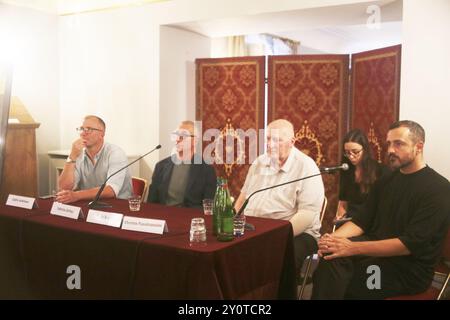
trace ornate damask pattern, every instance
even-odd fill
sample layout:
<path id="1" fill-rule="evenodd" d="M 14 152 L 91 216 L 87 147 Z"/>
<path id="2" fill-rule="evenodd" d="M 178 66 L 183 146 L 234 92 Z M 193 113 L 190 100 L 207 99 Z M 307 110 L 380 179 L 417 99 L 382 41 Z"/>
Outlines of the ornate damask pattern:
<path id="1" fill-rule="evenodd" d="M 307 56 L 279 56 L 269 57 L 269 95 L 268 116 L 269 122 L 276 119 L 283 118 L 292 122 L 295 129 L 296 147 L 314 159 L 319 166 L 335 165 L 340 162 L 340 146 L 343 135 L 347 129 L 346 116 L 347 112 L 348 78 L 349 55 L 309 55 Z M 328 199 L 328 207 L 323 222 L 322 231 L 331 231 L 332 223 L 336 211 L 338 198 L 338 175 L 327 175 L 323 177 L 325 188 L 325 192 Z"/>
<path id="2" fill-rule="evenodd" d="M 219 136 L 211 139 L 214 141 L 213 154 L 216 163 L 215 166 L 217 175 L 228 178 L 231 195 L 237 198 L 243 185 L 250 163 L 250 140 L 239 134 L 238 129 L 245 132 L 252 128 L 257 135 L 259 129 L 264 129 L 264 73 L 265 57 L 240 57 L 238 58 L 203 59 L 196 59 L 196 74 L 197 78 L 196 95 L 197 104 L 196 109 L 196 119 L 202 122 L 202 131 L 213 128 L 220 130 Z M 203 149 L 207 148 L 210 142 L 204 140 Z"/>
<path id="3" fill-rule="evenodd" d="M 398 120 L 399 113 L 400 69 L 401 65 L 401 45 L 359 53 L 352 56 L 352 77 L 351 106 L 350 110 L 351 118 L 350 123 L 352 128 L 359 128 L 365 131 L 373 148 L 373 152 L 379 162 L 385 161 L 386 150 L 384 141 L 390 124 Z"/>

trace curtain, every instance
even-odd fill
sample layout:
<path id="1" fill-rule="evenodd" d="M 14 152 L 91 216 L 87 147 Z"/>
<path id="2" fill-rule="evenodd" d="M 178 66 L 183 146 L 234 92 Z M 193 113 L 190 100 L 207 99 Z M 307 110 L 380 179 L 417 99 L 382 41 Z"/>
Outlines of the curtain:
<path id="1" fill-rule="evenodd" d="M 208 154 L 211 149 L 215 160 L 215 167 L 217 175 L 227 178 L 231 195 L 236 198 L 239 194 L 245 180 L 248 169 L 253 159 L 261 152 L 258 144 L 251 144 L 250 139 L 239 133 L 257 132 L 264 127 L 264 77 L 265 57 L 258 57 L 223 58 L 215 59 L 196 59 L 197 90 L 196 101 L 197 99 L 196 119 L 202 122 L 202 129 L 205 138 L 209 129 L 217 129 L 221 132 L 210 139 L 212 143 L 205 141 L 203 145 L 204 154 Z"/>
<path id="2" fill-rule="evenodd" d="M 228 57 L 233 57 L 248 56 L 249 54 L 249 50 L 247 45 L 245 41 L 245 36 L 232 36 L 228 37 Z"/>
<path id="3" fill-rule="evenodd" d="M 340 148 L 341 142 L 347 128 L 346 117 L 347 112 L 348 76 L 349 55 L 298 55 L 294 56 L 269 56 L 269 81 L 268 122 L 281 118 L 286 119 L 293 123 L 295 131 L 296 147 L 313 159 L 318 166 L 328 166 L 337 164 L 341 161 Z M 332 221 L 335 215 L 338 199 L 338 175 L 322 175 L 325 187 L 325 193 L 328 199 L 328 205 L 323 222 L 322 231 L 329 232 L 332 228 Z"/>
<path id="4" fill-rule="evenodd" d="M 256 35 L 236 36 L 232 36 L 228 37 L 228 57 L 250 56 L 267 55 L 290 55 L 297 54 L 300 42 L 268 34 L 254 34 Z"/>
<path id="5" fill-rule="evenodd" d="M 350 114 L 351 122 L 350 120 L 351 128 L 359 128 L 365 131 L 371 144 L 375 158 L 380 162 L 385 162 L 386 149 L 384 143 L 388 129 L 390 124 L 398 120 L 399 112 L 400 75 L 401 55 L 401 45 L 364 52 L 352 55 L 352 86 Z"/>

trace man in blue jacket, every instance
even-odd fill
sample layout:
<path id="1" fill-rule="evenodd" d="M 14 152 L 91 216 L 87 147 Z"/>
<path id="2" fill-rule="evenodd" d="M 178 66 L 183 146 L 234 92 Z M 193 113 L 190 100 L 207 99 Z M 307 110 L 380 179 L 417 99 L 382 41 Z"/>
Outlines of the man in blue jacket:
<path id="1" fill-rule="evenodd" d="M 216 174 L 213 166 L 206 164 L 201 157 L 201 153 L 196 155 L 195 150 L 197 139 L 194 130 L 194 123 L 191 121 L 183 121 L 172 135 L 172 139 L 175 143 L 176 152 L 170 156 L 157 163 L 152 177 L 152 181 L 149 192 L 148 202 L 165 204 L 171 206 L 194 207 L 202 207 L 202 199 L 210 199 L 214 198 L 216 186 Z M 200 161 L 193 160 L 199 158 Z"/>

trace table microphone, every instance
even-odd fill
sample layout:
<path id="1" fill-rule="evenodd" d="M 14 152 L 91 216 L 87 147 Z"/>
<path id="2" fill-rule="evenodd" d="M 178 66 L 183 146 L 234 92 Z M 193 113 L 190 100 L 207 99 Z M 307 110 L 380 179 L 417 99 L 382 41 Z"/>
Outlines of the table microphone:
<path id="1" fill-rule="evenodd" d="M 161 148 L 160 144 L 150 151 L 139 157 L 133 161 L 115 172 L 109 176 L 108 176 L 104 182 L 100 187 L 93 201 L 89 202 L 88 207 L 91 208 L 98 208 L 111 207 L 111 205 L 106 203 L 103 203 L 98 201 L 102 192 L 104 189 L 108 180 L 113 176 L 130 166 L 154 151 Z"/>
<path id="2" fill-rule="evenodd" d="M 237 215 L 238 215 L 242 214 L 249 201 L 251 197 L 257 193 L 274 188 L 297 182 L 303 180 L 307 179 L 321 175 L 325 173 L 332 173 L 341 170 L 345 171 L 349 169 L 349 167 L 347 163 L 343 163 L 342 165 L 336 166 L 320 168 L 320 173 L 315 174 L 297 179 L 276 185 L 257 190 L 252 193 L 245 201 L 237 213 Z"/>
<path id="3" fill-rule="evenodd" d="M 326 167 L 320 168 L 320 171 L 324 173 L 331 173 L 336 171 L 341 170 L 345 171 L 349 169 L 349 165 L 346 163 L 342 163 L 342 164 L 338 166 Z"/>

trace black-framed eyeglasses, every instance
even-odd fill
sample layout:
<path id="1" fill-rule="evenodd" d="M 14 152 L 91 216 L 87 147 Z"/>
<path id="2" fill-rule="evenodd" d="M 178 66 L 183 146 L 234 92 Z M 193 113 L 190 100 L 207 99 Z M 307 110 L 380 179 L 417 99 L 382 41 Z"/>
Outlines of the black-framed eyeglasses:
<path id="1" fill-rule="evenodd" d="M 91 133 L 93 131 L 103 131 L 103 130 L 95 128 L 89 127 L 79 127 L 75 129 L 80 133 L 84 132 L 87 133 Z"/>
<path id="2" fill-rule="evenodd" d="M 359 155 L 363 150 L 363 148 L 362 148 L 358 150 L 345 150 L 344 152 L 344 156 L 348 158 L 352 156 L 355 157 Z"/>

